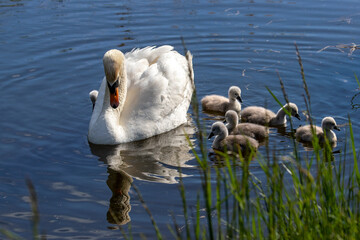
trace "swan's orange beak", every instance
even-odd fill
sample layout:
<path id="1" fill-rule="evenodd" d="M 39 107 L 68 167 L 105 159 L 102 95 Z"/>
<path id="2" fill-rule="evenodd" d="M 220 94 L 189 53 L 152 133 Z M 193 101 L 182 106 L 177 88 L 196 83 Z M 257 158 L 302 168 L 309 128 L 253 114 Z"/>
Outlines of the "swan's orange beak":
<path id="1" fill-rule="evenodd" d="M 119 105 L 119 96 L 118 81 L 117 81 L 111 86 L 108 82 L 108 86 L 110 93 L 110 104 L 115 110 Z"/>
<path id="2" fill-rule="evenodd" d="M 118 87 L 116 87 L 114 93 L 110 93 L 110 104 L 115 110 L 119 105 L 119 96 Z"/>

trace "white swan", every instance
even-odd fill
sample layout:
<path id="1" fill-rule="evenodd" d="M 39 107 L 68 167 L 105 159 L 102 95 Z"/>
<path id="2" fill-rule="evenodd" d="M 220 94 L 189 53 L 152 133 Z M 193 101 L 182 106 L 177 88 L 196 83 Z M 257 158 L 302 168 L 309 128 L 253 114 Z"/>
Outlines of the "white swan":
<path id="1" fill-rule="evenodd" d="M 266 139 L 269 135 L 269 131 L 268 127 L 252 123 L 238 123 L 238 116 L 236 112 L 232 110 L 228 110 L 225 115 L 225 119 L 227 123 L 226 126 L 230 135 L 244 135 L 249 136 L 259 141 L 262 141 Z"/>
<path id="2" fill-rule="evenodd" d="M 102 81 L 89 126 L 88 138 L 89 142 L 96 144 L 109 144 L 111 145 L 135 141 L 148 138 L 168 131 L 177 127 L 187 122 L 187 112 L 191 99 L 192 93 L 194 89 L 192 60 L 192 56 L 189 51 L 185 57 L 174 51 L 172 46 L 166 46 L 156 47 L 148 47 L 141 49 L 135 49 L 129 52 L 124 55 L 121 51 L 113 49 L 105 53 L 103 60 L 105 75 Z"/>
<path id="3" fill-rule="evenodd" d="M 335 119 L 331 117 L 324 117 L 322 121 L 321 127 L 314 125 L 313 124 L 314 134 L 318 137 L 320 144 L 324 143 L 325 139 L 324 132 L 326 136 L 330 143 L 334 143 L 337 142 L 337 138 L 335 133 L 331 130 L 334 129 L 340 131 L 340 129 L 337 125 Z M 299 127 L 296 131 L 295 135 L 297 140 L 307 143 L 311 143 L 313 139 L 313 133 L 311 129 L 311 125 L 304 125 L 306 126 Z"/>
<path id="4" fill-rule="evenodd" d="M 293 103 L 288 103 L 278 110 L 277 114 L 265 108 L 257 106 L 250 106 L 245 108 L 241 113 L 241 121 L 244 122 L 249 122 L 258 124 L 262 125 L 273 126 L 278 126 L 283 125 L 287 122 L 286 117 L 287 116 L 284 110 L 285 109 L 289 111 L 291 115 L 299 119 L 300 121 L 300 116 L 298 113 L 298 107 Z"/>
<path id="5" fill-rule="evenodd" d="M 241 95 L 241 90 L 239 87 L 235 86 L 231 86 L 228 91 L 228 98 L 218 95 L 208 95 L 204 97 L 201 99 L 202 109 L 205 111 L 210 111 L 219 113 L 223 115 L 229 110 L 233 110 L 240 114 L 241 109 L 241 105 L 240 103 L 242 102 Z"/>
<path id="6" fill-rule="evenodd" d="M 244 154 L 252 150 L 256 151 L 259 145 L 259 143 L 254 139 L 250 137 L 243 135 L 228 135 L 228 132 L 226 126 L 221 122 L 216 122 L 212 125 L 211 129 L 211 133 L 209 134 L 208 139 L 211 139 L 212 136 L 216 136 L 216 137 L 213 142 L 212 147 L 213 149 L 223 151 L 225 150 L 230 151 L 237 152 L 239 148 L 240 150 L 243 154 Z"/>

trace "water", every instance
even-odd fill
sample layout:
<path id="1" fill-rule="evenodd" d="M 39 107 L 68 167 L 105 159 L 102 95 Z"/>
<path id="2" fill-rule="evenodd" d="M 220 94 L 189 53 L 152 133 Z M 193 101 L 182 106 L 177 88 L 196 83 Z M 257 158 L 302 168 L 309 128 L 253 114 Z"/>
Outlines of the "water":
<path id="1" fill-rule="evenodd" d="M 303 111 L 305 107 L 299 66 L 295 52 L 294 41 L 299 46 L 311 98 L 311 105 L 314 117 L 318 125 L 324 116 L 332 115 L 343 130 L 337 133 L 339 142 L 335 150 L 342 150 L 348 138 L 347 116 L 352 118 L 356 141 L 360 142 L 359 110 L 355 110 L 360 102 L 354 73 L 359 74 L 359 49 L 350 54 L 350 49 L 335 45 L 357 43 L 360 32 L 360 7 L 355 0 L 339 1 L 167 1 L 29 1 L 0 1 L 0 93 L 1 97 L 0 146 L 0 228 L 10 229 L 26 239 L 31 235 L 30 219 L 31 213 L 25 178 L 31 179 L 36 189 L 41 217 L 40 228 L 50 239 L 113 239 L 121 236 L 108 211 L 110 206 L 119 210 L 114 214 L 124 223 L 131 221 L 132 230 L 136 237 L 141 232 L 150 239 L 156 235 L 150 220 L 130 182 L 135 182 L 164 235 L 171 238 L 166 224 L 172 224 L 173 215 L 182 224 L 182 205 L 177 185 L 178 177 L 177 161 L 181 164 L 189 203 L 194 204 L 201 182 L 196 163 L 187 146 L 181 130 L 142 143 L 110 148 L 91 147 L 87 141 L 87 129 L 91 114 L 91 105 L 87 92 L 98 87 L 103 75 L 102 56 L 108 49 L 118 48 L 125 52 L 135 47 L 170 44 L 182 53 L 181 35 L 194 56 L 195 79 L 198 97 L 213 93 L 225 95 L 230 84 L 242 87 L 243 107 L 251 105 L 266 105 L 275 111 L 279 108 L 267 91 L 266 86 L 283 102 L 278 73 L 283 79 L 288 96 Z M 270 146 L 278 148 L 285 157 L 291 152 L 291 140 L 272 130 Z M 201 117 L 208 131 L 215 118 L 203 113 Z M 261 179 L 261 172 L 255 162 L 252 170 Z M 295 119 L 295 127 L 306 123 Z M 192 134 L 191 139 L 197 144 Z"/>

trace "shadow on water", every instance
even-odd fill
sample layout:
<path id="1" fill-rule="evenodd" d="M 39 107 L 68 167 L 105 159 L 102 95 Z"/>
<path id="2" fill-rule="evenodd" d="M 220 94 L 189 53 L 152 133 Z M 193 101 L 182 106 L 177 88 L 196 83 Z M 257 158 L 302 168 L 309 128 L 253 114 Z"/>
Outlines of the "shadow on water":
<path id="1" fill-rule="evenodd" d="M 190 151 L 191 150 L 186 136 L 191 137 L 195 132 L 193 125 L 183 125 L 178 128 L 168 132 L 145 140 L 112 146 L 106 145 L 97 145 L 89 143 L 90 148 L 92 153 L 99 157 L 99 161 L 106 163 L 108 167 L 107 169 L 108 175 L 107 184 L 113 195 L 110 199 L 109 210 L 107 214 L 107 219 L 110 224 L 127 224 L 130 220 L 129 213 L 131 209 L 129 191 L 134 178 L 140 180 L 147 181 L 170 184 L 177 183 L 177 177 L 179 177 L 179 167 L 193 168 L 193 166 L 186 163 L 194 158 Z M 182 174 L 182 178 L 190 175 Z"/>

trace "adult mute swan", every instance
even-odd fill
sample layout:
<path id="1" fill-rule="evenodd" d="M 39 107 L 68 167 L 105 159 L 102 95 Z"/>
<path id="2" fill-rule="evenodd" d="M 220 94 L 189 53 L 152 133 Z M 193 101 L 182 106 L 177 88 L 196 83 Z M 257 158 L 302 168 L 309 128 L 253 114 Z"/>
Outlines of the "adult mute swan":
<path id="1" fill-rule="evenodd" d="M 103 62 L 105 74 L 100 87 L 90 122 L 89 126 L 88 137 L 89 142 L 96 144 L 106 144 L 111 145 L 135 141 L 148 138 L 171 130 L 187 122 L 187 112 L 191 99 L 194 88 L 194 79 L 192 63 L 192 56 L 189 51 L 185 57 L 174 50 L 172 46 L 165 45 L 160 47 L 148 47 L 141 49 L 135 49 L 129 52 L 124 55 L 121 51 L 114 49 L 107 51 L 103 58 Z"/>
<path id="2" fill-rule="evenodd" d="M 313 125 L 314 133 L 318 137 L 319 141 L 321 144 L 325 142 L 325 134 L 327 139 L 328 139 L 330 143 L 336 143 L 337 139 L 336 134 L 331 130 L 334 129 L 340 131 L 340 129 L 337 125 L 335 119 L 331 117 L 324 117 L 322 121 L 321 127 Z M 311 143 L 313 138 L 313 133 L 311 129 L 311 125 L 304 125 L 306 126 L 299 127 L 296 131 L 295 135 L 297 139 L 298 140 L 305 143 Z"/>
<path id="3" fill-rule="evenodd" d="M 300 120 L 300 116 L 298 113 L 298 107 L 293 103 L 288 103 L 281 107 L 276 114 L 270 110 L 267 109 L 262 107 L 256 106 L 250 106 L 245 108 L 241 113 L 241 121 L 244 122 L 249 122 L 258 124 L 262 125 L 266 125 L 271 127 L 284 125 L 286 122 L 286 116 L 287 116 L 284 110 L 285 109 L 290 112 L 291 116 L 293 116 Z"/>
<path id="4" fill-rule="evenodd" d="M 209 111 L 218 113 L 223 115 L 229 110 L 233 110 L 237 112 L 240 117 L 241 105 L 242 101 L 241 94 L 241 90 L 239 87 L 235 86 L 231 86 L 228 91 L 228 98 L 218 95 L 208 95 L 204 97 L 201 99 L 202 109 L 205 111 Z"/>

